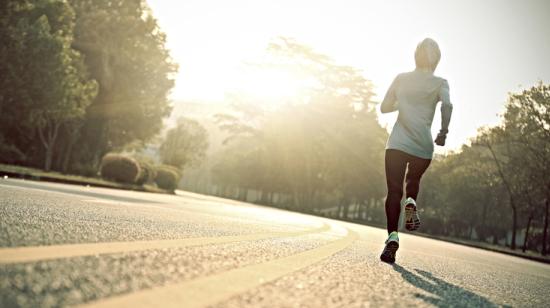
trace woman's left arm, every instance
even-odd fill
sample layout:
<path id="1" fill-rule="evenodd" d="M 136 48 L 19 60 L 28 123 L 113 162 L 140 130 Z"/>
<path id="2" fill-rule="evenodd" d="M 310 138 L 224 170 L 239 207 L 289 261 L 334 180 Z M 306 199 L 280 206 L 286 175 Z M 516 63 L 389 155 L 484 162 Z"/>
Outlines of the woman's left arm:
<path id="1" fill-rule="evenodd" d="M 396 89 L 398 85 L 398 77 L 400 76 L 397 76 L 392 83 L 389 88 L 381 104 L 381 105 L 380 109 L 382 113 L 387 113 L 392 112 L 397 110 L 397 102 Z"/>

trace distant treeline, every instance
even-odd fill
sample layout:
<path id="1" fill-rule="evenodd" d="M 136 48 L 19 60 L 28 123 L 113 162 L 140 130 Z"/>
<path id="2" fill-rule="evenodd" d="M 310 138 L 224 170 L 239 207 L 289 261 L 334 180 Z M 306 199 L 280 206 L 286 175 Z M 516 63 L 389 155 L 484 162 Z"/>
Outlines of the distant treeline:
<path id="1" fill-rule="evenodd" d="M 521 243 L 523 250 L 529 249 L 547 253 L 549 248 L 548 227 L 550 188 L 550 86 L 540 83 L 519 93 L 509 95 L 501 124 L 495 127 L 480 129 L 477 136 L 471 140 L 471 145 L 463 146 L 461 151 L 434 162 L 423 182 L 420 204 L 425 210 L 423 215 L 427 220 L 426 231 L 435 234 L 450 235 L 465 238 L 476 238 L 496 243 L 511 231 L 508 239 L 510 247 L 514 249 Z M 516 239 L 520 230 L 523 241 L 518 244 Z"/>
<path id="2" fill-rule="evenodd" d="M 0 36 L 2 43 L 0 50 L 0 162 L 24 165 L 88 175 L 96 175 L 102 157 L 108 152 L 120 150 L 125 147 L 143 144 L 159 133 L 163 125 L 162 120 L 172 112 L 166 96 L 175 83 L 171 79 L 177 68 L 165 48 L 165 37 L 144 1 L 108 0 L 0 0 Z"/>
<path id="3" fill-rule="evenodd" d="M 290 209 L 309 212 L 328 207 L 339 206 L 345 214 L 352 203 L 364 203 L 384 198 L 384 168 L 382 164 L 387 131 L 378 124 L 371 82 L 363 77 L 360 71 L 348 66 L 337 65 L 328 57 L 290 39 L 282 38 L 273 42 L 268 49 L 272 56 L 270 63 L 263 63 L 261 67 L 292 71 L 308 81 L 309 89 L 270 111 L 257 107 L 265 105 L 250 98 L 237 96 L 232 98 L 235 109 L 233 113 L 216 115 L 221 128 L 229 134 L 224 148 L 210 159 L 213 181 L 219 188 L 218 194 L 226 195 L 237 189 L 241 199 L 246 198 L 248 190 L 260 191 L 259 202 L 268 204 L 274 203 Z"/>
<path id="4" fill-rule="evenodd" d="M 217 115 L 220 128 L 230 134 L 222 150 L 210 157 L 202 173 L 210 172 L 212 187 L 202 186 L 202 191 L 274 206 L 346 219 L 353 219 L 381 225 L 385 223 L 383 202 L 386 193 L 383 155 L 388 132 L 378 124 L 371 83 L 353 68 L 335 64 L 329 58 L 291 40 L 281 39 L 272 44 L 269 49 L 275 60 L 266 66 L 298 69 L 311 80 L 312 87 L 302 95 L 269 112 L 257 107 L 258 102 L 242 97 L 233 97 L 234 113 Z M 419 206 L 424 224 L 421 230 L 434 235 L 449 236 L 498 243 L 506 242 L 514 249 L 520 244 L 525 248 L 545 253 L 548 249 L 548 202 L 550 191 L 550 86 L 542 83 L 520 93 L 510 95 L 501 125 L 494 127 L 481 129 L 477 137 L 459 151 L 444 157 L 436 156 L 422 183 Z M 463 119 L 454 118 L 453 122 L 457 128 Z M 520 230 L 523 241 L 518 244 L 516 239 Z"/>

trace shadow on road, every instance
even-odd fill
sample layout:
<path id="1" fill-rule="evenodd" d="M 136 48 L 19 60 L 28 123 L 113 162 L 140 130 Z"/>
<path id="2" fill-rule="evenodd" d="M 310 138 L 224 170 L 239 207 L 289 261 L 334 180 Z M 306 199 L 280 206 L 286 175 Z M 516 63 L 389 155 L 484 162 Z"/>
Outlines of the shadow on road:
<path id="1" fill-rule="evenodd" d="M 429 304 L 439 307 L 455 307 L 459 306 L 478 307 L 504 307 L 501 305 L 495 304 L 488 299 L 438 278 L 433 276 L 431 273 L 421 270 L 415 269 L 418 274 L 413 273 L 402 267 L 394 263 L 393 266 L 394 270 L 400 273 L 405 280 L 414 286 L 435 296 L 430 296 L 418 293 L 414 295 Z M 503 306 L 507 308 L 511 306 Z"/>

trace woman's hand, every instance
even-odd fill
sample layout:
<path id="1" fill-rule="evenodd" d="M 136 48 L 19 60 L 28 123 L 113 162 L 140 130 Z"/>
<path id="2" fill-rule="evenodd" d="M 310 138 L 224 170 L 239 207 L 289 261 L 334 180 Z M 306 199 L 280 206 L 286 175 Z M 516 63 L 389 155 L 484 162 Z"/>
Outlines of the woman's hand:
<path id="1" fill-rule="evenodd" d="M 445 144 L 446 139 L 446 135 L 447 134 L 439 132 L 437 136 L 434 142 L 435 142 L 436 145 L 440 146 L 444 146 Z"/>

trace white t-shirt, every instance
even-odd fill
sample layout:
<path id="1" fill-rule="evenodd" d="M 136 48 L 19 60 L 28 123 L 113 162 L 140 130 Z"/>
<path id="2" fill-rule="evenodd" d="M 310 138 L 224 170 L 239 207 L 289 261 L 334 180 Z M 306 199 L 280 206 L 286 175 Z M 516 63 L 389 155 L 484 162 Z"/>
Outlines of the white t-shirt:
<path id="1" fill-rule="evenodd" d="M 441 101 L 442 124 L 441 133 L 447 134 L 452 111 L 452 106 L 449 96 L 449 86 L 447 81 L 440 77 L 434 76 L 433 72 L 417 69 L 413 71 L 400 74 L 396 77 L 387 92 L 381 105 L 382 113 L 398 111 L 398 117 L 387 143 L 386 149 L 396 149 L 424 159 L 432 159 L 434 148 L 434 144 L 431 129 L 437 103 Z"/>

